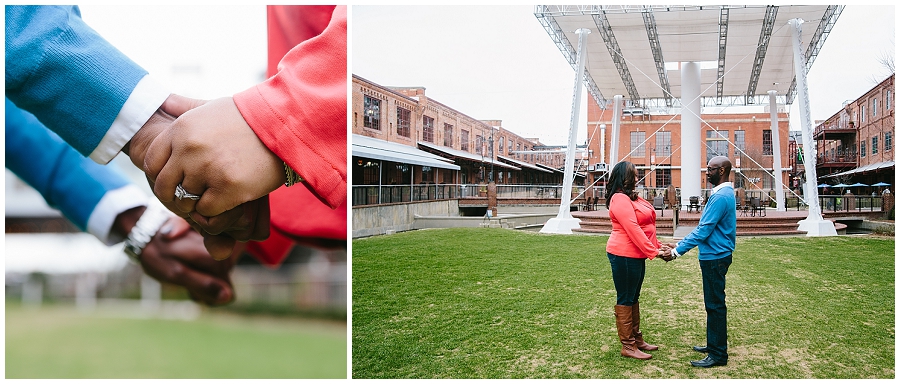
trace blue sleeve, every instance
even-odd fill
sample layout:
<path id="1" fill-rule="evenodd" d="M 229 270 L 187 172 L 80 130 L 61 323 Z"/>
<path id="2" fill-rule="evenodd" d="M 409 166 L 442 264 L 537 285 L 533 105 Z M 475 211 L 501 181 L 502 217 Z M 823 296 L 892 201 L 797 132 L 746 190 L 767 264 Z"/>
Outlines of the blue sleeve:
<path id="1" fill-rule="evenodd" d="M 139 81 L 148 73 L 120 52 L 84 23 L 76 6 L 15 6 L 5 5 L 6 95 L 19 107 L 32 113 L 43 123 L 82 154 L 89 155 L 97 146 L 112 124 L 127 99 Z"/>
<path id="2" fill-rule="evenodd" d="M 728 203 L 717 194 L 712 194 L 696 228 L 687 236 L 679 242 L 676 251 L 679 255 L 683 255 L 707 239 L 712 233 L 720 219 L 724 216 L 727 207 L 723 206 Z"/>
<path id="3" fill-rule="evenodd" d="M 45 128 L 34 116 L 16 107 L 10 100 L 6 98 L 5 111 L 5 155 L 6 167 L 38 191 L 50 205 L 58 209 L 80 229 L 86 230 L 89 217 L 100 200 L 108 192 L 130 183 L 125 177 L 112 169 L 98 164 L 80 155 L 53 133 Z"/>

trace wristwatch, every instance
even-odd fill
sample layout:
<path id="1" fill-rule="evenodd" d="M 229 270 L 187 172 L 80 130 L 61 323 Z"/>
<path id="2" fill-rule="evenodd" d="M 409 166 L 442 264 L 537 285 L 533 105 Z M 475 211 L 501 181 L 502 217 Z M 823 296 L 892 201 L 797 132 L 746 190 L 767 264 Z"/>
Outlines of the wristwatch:
<path id="1" fill-rule="evenodd" d="M 140 264 L 140 256 L 146 246 L 156 234 L 165 222 L 172 216 L 167 209 L 151 202 L 141 216 L 128 235 L 125 241 L 124 252 L 135 263 Z"/>

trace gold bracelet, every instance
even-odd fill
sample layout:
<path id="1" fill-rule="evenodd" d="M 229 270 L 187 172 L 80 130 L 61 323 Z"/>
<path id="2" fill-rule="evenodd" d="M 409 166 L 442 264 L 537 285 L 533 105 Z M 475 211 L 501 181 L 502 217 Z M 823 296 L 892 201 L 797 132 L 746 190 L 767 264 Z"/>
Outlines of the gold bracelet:
<path id="1" fill-rule="evenodd" d="M 299 176 L 296 171 L 294 171 L 285 161 L 284 166 L 286 175 L 286 179 L 285 186 L 289 187 L 295 184 L 303 181 L 302 177 Z"/>

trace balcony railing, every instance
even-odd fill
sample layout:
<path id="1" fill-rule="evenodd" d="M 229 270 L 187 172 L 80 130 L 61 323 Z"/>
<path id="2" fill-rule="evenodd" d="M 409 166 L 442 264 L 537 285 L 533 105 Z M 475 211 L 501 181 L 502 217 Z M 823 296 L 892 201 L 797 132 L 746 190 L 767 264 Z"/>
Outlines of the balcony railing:
<path id="1" fill-rule="evenodd" d="M 830 153 L 826 153 L 817 155 L 816 164 L 821 165 L 828 163 L 832 164 L 851 165 L 855 165 L 857 161 L 857 151 L 839 151 L 841 152 Z"/>

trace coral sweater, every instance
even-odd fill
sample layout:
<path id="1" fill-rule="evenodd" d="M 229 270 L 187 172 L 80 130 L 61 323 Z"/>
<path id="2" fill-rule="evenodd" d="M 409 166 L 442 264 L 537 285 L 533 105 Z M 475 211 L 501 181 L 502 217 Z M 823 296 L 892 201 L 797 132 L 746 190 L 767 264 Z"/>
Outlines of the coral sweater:
<path id="1" fill-rule="evenodd" d="M 655 258 L 661 245 L 656 236 L 656 229 L 655 225 L 656 215 L 654 208 L 647 200 L 639 197 L 635 201 L 631 201 L 629 197 L 622 193 L 616 193 L 611 198 L 609 212 L 612 223 L 612 232 L 607 244 L 606 251 L 617 256 L 633 258 Z"/>
<path id="2" fill-rule="evenodd" d="M 278 6 L 267 6 L 268 18 L 269 80 L 233 96 L 234 100 L 243 117 L 267 147 L 286 162 L 304 178 L 303 186 L 282 187 L 270 194 L 271 228 L 269 240 L 261 242 L 249 242 L 247 250 L 266 265 L 275 266 L 282 262 L 294 244 L 328 248 L 346 248 L 347 210 L 346 62 L 347 6 Z"/>

